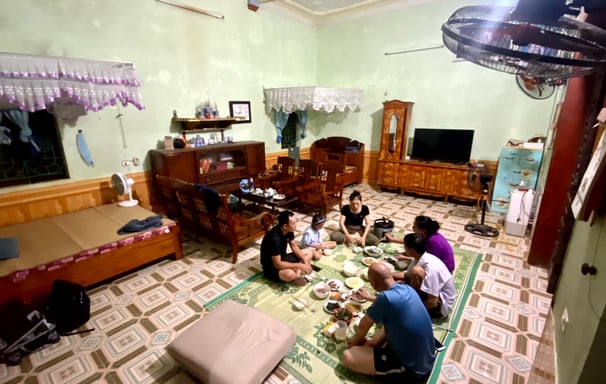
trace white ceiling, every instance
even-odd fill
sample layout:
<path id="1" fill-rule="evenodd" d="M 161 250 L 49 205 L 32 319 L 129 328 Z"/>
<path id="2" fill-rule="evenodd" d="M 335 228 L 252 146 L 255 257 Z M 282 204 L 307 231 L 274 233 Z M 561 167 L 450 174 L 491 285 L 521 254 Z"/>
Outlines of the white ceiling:
<path id="1" fill-rule="evenodd" d="M 375 14 L 426 3 L 437 0 L 257 0 L 262 9 L 266 6 L 273 6 L 293 12 L 320 25 L 324 25 Z"/>

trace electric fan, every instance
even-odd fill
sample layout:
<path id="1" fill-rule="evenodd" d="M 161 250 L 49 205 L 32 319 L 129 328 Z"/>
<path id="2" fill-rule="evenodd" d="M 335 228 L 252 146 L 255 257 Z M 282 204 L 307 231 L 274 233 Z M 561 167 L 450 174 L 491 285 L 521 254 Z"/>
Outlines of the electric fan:
<path id="1" fill-rule="evenodd" d="M 112 187 L 118 195 L 123 195 L 128 194 L 129 200 L 124 200 L 119 202 L 118 205 L 122 207 L 132 207 L 138 205 L 138 200 L 132 198 L 132 186 L 134 185 L 134 181 L 131 177 L 127 178 L 121 173 L 116 173 L 112 175 L 111 180 Z"/>
<path id="2" fill-rule="evenodd" d="M 556 84 L 548 79 L 538 77 L 534 77 L 526 76 L 522 74 L 518 74 L 516 77 L 516 81 L 521 90 L 527 95 L 532 98 L 539 100 L 546 99 L 552 96 L 555 90 Z"/>
<path id="3" fill-rule="evenodd" d="M 493 176 L 489 173 L 488 168 L 485 163 L 477 163 L 469 166 L 468 181 L 469 188 L 473 191 L 480 192 L 481 218 L 480 224 L 472 223 L 465 225 L 465 230 L 476 235 L 487 237 L 495 237 L 499 235 L 499 231 L 496 229 L 485 224 L 485 215 L 489 205 L 490 187 L 488 183 L 493 180 Z"/>
<path id="4" fill-rule="evenodd" d="M 602 0 L 520 0 L 514 8 L 494 6 L 468 6 L 458 9 L 442 26 L 444 45 L 458 57 L 494 70 L 527 76 L 558 79 L 584 76 L 590 73 L 606 68 L 606 31 L 591 24 L 574 19 L 570 14 L 578 14 L 582 6 L 588 13 L 606 11 L 606 6 Z"/>

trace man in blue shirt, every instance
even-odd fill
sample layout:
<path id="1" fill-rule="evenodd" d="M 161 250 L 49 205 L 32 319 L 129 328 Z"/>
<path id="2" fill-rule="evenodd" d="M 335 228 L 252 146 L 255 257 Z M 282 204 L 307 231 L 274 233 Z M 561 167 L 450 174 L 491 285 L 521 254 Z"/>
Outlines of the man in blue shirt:
<path id="1" fill-rule="evenodd" d="M 348 340 L 348 349 L 344 350 L 342 364 L 353 371 L 369 375 L 381 375 L 398 374 L 402 383 L 424 383 L 431 373 L 436 355 L 436 347 L 431 320 L 418 294 L 408 285 L 396 283 L 387 265 L 383 263 L 375 263 L 369 268 L 368 277 L 373 288 L 379 293 L 374 302 L 360 322 L 355 335 Z M 371 340 L 366 338 L 367 333 L 375 323 L 382 324 L 382 328 L 376 331 Z"/>

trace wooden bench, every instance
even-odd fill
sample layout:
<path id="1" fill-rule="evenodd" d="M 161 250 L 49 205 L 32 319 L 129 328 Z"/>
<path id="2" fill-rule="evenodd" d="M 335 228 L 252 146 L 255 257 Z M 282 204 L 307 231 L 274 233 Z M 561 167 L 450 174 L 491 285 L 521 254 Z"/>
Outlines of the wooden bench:
<path id="1" fill-rule="evenodd" d="M 317 140 L 310 146 L 310 159 L 320 163 L 324 163 L 331 160 L 339 162 L 344 166 L 343 181 L 343 185 L 346 186 L 355 183 L 360 183 L 363 181 L 364 161 L 364 144 L 358 141 L 345 137 L 334 136 Z"/>
<path id="2" fill-rule="evenodd" d="M 274 221 L 274 216 L 268 212 L 252 212 L 242 208 L 232 209 L 228 202 L 228 196 L 203 185 L 186 182 L 181 180 L 168 178 L 164 176 L 156 175 L 157 186 L 166 206 L 168 216 L 176 220 L 182 225 L 188 227 L 192 230 L 214 236 L 218 236 L 227 243 L 232 245 L 232 262 L 236 263 L 240 247 L 261 238 L 270 228 Z"/>

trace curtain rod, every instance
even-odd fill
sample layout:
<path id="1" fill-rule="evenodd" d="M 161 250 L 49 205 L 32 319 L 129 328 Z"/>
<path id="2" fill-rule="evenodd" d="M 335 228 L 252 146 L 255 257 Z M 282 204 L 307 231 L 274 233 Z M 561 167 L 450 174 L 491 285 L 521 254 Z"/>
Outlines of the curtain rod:
<path id="1" fill-rule="evenodd" d="M 170 1 L 162 0 L 155 0 L 158 2 L 168 5 L 176 7 L 182 9 L 190 11 L 204 15 L 219 19 L 225 19 L 224 15 L 217 14 L 191 6 Z"/>
<path id="2" fill-rule="evenodd" d="M 421 51 L 435 49 L 444 48 L 444 44 L 438 44 L 436 45 L 432 45 L 424 47 L 414 48 L 397 51 L 385 52 L 384 55 L 393 55 L 405 53 Z"/>

